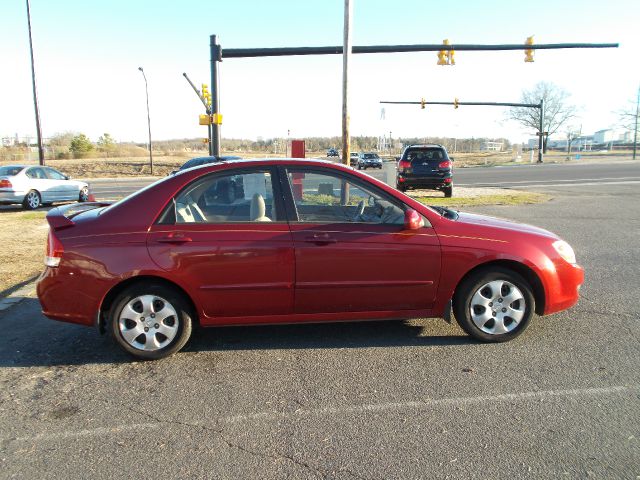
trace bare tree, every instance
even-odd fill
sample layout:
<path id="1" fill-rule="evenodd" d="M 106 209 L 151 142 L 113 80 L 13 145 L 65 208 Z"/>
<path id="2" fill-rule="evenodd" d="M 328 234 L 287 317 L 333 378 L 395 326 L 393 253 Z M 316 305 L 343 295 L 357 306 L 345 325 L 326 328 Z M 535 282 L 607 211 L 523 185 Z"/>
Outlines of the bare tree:
<path id="1" fill-rule="evenodd" d="M 636 100 L 628 102 L 633 105 L 617 112 L 621 126 L 626 130 L 634 132 L 633 149 L 633 159 L 636 159 L 639 114 L 640 110 L 640 89 L 639 87 Z"/>
<path id="2" fill-rule="evenodd" d="M 521 103 L 537 104 L 544 99 L 544 112 L 543 125 L 545 132 L 552 136 L 555 133 L 570 119 L 576 116 L 576 107 L 567 103 L 567 100 L 570 94 L 556 85 L 550 82 L 540 82 L 531 90 L 524 90 L 521 97 Z M 540 109 L 525 107 L 512 107 L 507 114 L 508 119 L 517 121 L 524 126 L 538 131 L 540 123 Z M 544 152 L 546 153 L 548 136 L 544 138 Z"/>

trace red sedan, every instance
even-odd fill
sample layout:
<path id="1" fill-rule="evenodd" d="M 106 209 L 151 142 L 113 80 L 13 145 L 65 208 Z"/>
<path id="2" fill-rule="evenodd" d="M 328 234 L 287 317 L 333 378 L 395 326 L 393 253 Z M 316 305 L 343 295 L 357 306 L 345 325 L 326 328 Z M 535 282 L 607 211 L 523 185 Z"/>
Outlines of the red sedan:
<path id="1" fill-rule="evenodd" d="M 189 169 L 169 176 L 112 205 L 96 203 L 61 207 L 48 212 L 50 228 L 44 271 L 38 283 L 38 295 L 45 315 L 53 319 L 97 327 L 110 333 L 121 348 L 140 358 L 161 358 L 177 352 L 187 343 L 194 325 L 217 326 L 442 317 L 450 321 L 451 311 L 465 332 L 482 341 L 499 342 L 512 339 L 525 330 L 534 312 L 543 316 L 575 305 L 584 274 L 570 246 L 551 232 L 527 225 L 422 205 L 385 184 L 345 166 L 314 160 L 247 160 L 213 164 Z"/>

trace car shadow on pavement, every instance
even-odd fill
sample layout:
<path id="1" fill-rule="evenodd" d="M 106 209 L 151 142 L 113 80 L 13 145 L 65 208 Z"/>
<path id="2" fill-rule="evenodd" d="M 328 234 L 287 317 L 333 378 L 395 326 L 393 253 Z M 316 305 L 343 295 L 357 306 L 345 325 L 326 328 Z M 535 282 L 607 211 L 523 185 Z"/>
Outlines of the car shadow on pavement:
<path id="1" fill-rule="evenodd" d="M 192 352 L 284 349 L 348 349 L 419 346 L 424 347 L 441 347 L 470 344 L 474 341 L 454 327 L 436 319 L 406 322 L 402 321 L 354 322 L 345 323 L 203 328 L 195 330 L 191 341 L 183 351 Z M 0 313 L 0 367 L 38 367 L 112 363 L 129 363 L 137 361 L 118 348 L 108 335 L 101 335 L 93 328 L 49 320 L 42 315 L 37 299 L 27 298 L 10 309 Z"/>

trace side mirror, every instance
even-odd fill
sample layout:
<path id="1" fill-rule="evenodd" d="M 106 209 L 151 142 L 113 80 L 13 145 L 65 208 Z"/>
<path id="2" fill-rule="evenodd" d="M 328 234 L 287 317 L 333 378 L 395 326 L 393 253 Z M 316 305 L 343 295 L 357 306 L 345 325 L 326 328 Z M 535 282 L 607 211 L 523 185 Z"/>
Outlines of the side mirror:
<path id="1" fill-rule="evenodd" d="M 424 227 L 424 221 L 422 216 L 418 212 L 413 209 L 407 209 L 405 212 L 404 223 L 405 229 L 410 230 L 417 230 Z"/>
<path id="2" fill-rule="evenodd" d="M 452 162 L 454 162 L 454 158 L 453 157 L 449 157 L 449 160 Z"/>
<path id="3" fill-rule="evenodd" d="M 71 178 L 71 177 L 67 175 L 63 176 L 65 177 L 65 180 L 70 180 Z"/>
<path id="4" fill-rule="evenodd" d="M 396 156 L 395 159 L 396 163 L 398 160 L 399 162 L 401 157 L 400 156 Z"/>

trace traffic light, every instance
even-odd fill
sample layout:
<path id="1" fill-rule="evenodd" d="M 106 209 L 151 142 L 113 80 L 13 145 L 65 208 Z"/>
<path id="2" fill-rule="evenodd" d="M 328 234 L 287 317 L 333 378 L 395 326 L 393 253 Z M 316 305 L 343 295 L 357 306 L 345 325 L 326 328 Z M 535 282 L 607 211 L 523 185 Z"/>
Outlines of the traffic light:
<path id="1" fill-rule="evenodd" d="M 525 62 L 530 63 L 534 62 L 534 50 L 532 49 L 525 49 Z M 526 40 L 525 45 L 533 45 L 534 41 L 533 36 L 529 36 Z"/>
<path id="2" fill-rule="evenodd" d="M 459 101 L 457 97 L 455 98 L 454 99 L 454 109 L 458 109 L 459 105 Z"/>
<path id="3" fill-rule="evenodd" d="M 207 105 L 211 105 L 211 93 L 209 92 L 208 85 L 206 84 L 202 84 L 202 97 Z"/>
<path id="4" fill-rule="evenodd" d="M 421 102 L 421 109 L 425 109 L 425 107 L 426 103 L 424 98 L 422 98 L 420 104 Z"/>
<path id="5" fill-rule="evenodd" d="M 454 60 L 455 51 L 452 49 L 447 51 L 447 64 L 450 65 L 455 65 L 455 58 Z M 449 40 L 445 38 L 444 43 L 446 45 L 450 45 Z"/>
<path id="6" fill-rule="evenodd" d="M 199 117 L 199 125 L 210 125 L 211 123 L 211 118 L 209 115 L 205 114 L 200 114 Z"/>
<path id="7" fill-rule="evenodd" d="M 455 65 L 455 58 L 454 60 L 455 50 L 446 50 L 442 49 L 444 50 L 439 50 L 438 55 L 438 60 L 437 65 Z M 448 39 L 443 40 L 443 45 L 451 45 Z"/>

